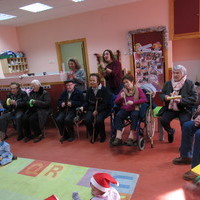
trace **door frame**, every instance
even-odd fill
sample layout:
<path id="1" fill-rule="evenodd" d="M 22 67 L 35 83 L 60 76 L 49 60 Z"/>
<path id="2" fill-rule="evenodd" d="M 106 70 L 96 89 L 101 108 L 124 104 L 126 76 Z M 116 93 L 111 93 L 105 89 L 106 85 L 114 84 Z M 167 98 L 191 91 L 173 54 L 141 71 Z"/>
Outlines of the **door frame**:
<path id="1" fill-rule="evenodd" d="M 59 71 L 62 71 L 62 64 L 64 61 L 62 60 L 62 56 L 61 47 L 62 45 L 76 43 L 80 42 L 82 43 L 83 65 L 86 75 L 87 79 L 86 77 L 87 86 L 88 84 L 89 76 L 90 72 L 89 67 L 88 56 L 87 47 L 86 38 L 81 38 L 79 39 L 69 40 L 57 42 L 55 43 L 56 49 L 57 54 L 58 66 Z"/>

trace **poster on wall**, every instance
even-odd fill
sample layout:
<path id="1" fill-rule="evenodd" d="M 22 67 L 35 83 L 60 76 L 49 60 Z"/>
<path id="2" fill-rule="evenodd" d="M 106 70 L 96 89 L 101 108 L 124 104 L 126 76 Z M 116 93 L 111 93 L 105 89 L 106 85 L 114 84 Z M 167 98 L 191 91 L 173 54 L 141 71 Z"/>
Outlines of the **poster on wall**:
<path id="1" fill-rule="evenodd" d="M 135 76 L 136 81 L 137 85 L 143 88 L 147 85 L 150 86 L 154 85 L 154 91 L 159 92 L 161 91 L 165 83 L 165 79 L 168 75 L 167 51 L 168 47 L 168 35 L 166 26 L 155 26 L 157 27 L 152 27 L 133 30 L 128 32 L 128 46 L 130 55 L 132 55 L 133 63 L 133 67 L 132 69 Z"/>
<path id="2" fill-rule="evenodd" d="M 143 45 L 139 44 L 141 43 L 136 43 L 134 46 L 134 50 L 133 54 L 134 58 L 135 74 L 135 79 L 137 86 L 141 86 L 145 84 L 150 83 L 155 87 L 157 92 L 160 92 L 163 86 L 164 82 L 164 66 L 163 57 L 162 46 L 160 42 L 156 42 L 152 44 L 151 43 Z"/>

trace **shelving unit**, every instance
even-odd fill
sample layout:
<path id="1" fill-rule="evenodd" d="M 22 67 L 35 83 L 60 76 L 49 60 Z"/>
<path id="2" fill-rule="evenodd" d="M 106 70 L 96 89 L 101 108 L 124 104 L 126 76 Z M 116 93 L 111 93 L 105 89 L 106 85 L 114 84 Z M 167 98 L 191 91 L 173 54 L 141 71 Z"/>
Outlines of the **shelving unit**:
<path id="1" fill-rule="evenodd" d="M 0 65 L 1 71 L 0 69 L 1 74 L 7 75 L 5 74 L 20 73 L 27 73 L 28 71 L 28 67 L 27 58 L 25 57 L 20 57 L 18 58 L 11 58 L 1 59 L 0 61 Z"/>

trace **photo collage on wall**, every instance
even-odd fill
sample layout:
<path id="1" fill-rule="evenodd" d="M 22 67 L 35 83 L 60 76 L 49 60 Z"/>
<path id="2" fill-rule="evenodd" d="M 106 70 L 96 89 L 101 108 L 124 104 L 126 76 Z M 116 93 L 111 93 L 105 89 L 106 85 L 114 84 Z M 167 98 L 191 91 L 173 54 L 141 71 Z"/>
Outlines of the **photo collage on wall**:
<path id="1" fill-rule="evenodd" d="M 134 47 L 134 51 L 133 55 L 134 55 L 135 68 L 135 72 L 136 84 L 139 86 L 150 83 L 151 84 L 155 87 L 157 92 L 160 92 L 163 86 L 164 82 L 164 66 L 163 57 L 162 46 L 159 42 L 155 42 L 157 43 L 143 45 L 143 47 L 140 43 L 136 43 Z"/>

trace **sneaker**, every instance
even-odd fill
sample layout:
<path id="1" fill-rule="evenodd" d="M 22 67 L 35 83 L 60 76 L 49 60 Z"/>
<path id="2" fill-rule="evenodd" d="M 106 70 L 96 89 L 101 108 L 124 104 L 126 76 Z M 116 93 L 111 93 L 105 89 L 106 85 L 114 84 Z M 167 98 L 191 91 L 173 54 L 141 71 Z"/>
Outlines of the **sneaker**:
<path id="1" fill-rule="evenodd" d="M 192 159 L 191 158 L 187 158 L 179 157 L 177 159 L 176 157 L 173 161 L 172 160 L 173 164 L 178 165 L 184 165 L 191 164 Z"/>
<path id="2" fill-rule="evenodd" d="M 196 177 L 200 176 L 194 172 L 190 170 L 191 171 L 187 171 L 184 175 L 183 173 L 183 179 L 187 181 L 193 181 Z"/>
<path id="3" fill-rule="evenodd" d="M 114 146 L 118 146 L 122 144 L 122 139 L 116 138 L 115 138 L 113 142 L 111 144 Z"/>
<path id="4" fill-rule="evenodd" d="M 26 137 L 25 136 L 24 141 L 25 143 L 29 142 L 31 139 L 32 138 Z"/>
<path id="5" fill-rule="evenodd" d="M 174 139 L 174 137 L 175 129 L 171 128 L 171 129 L 168 133 L 168 141 L 169 143 L 173 143 Z"/>
<path id="6" fill-rule="evenodd" d="M 128 138 L 127 142 L 126 140 L 126 145 L 129 146 L 133 146 L 134 142 L 132 138 Z"/>
<path id="7" fill-rule="evenodd" d="M 25 136 L 18 136 L 17 139 L 17 141 L 21 141 L 24 137 Z"/>

